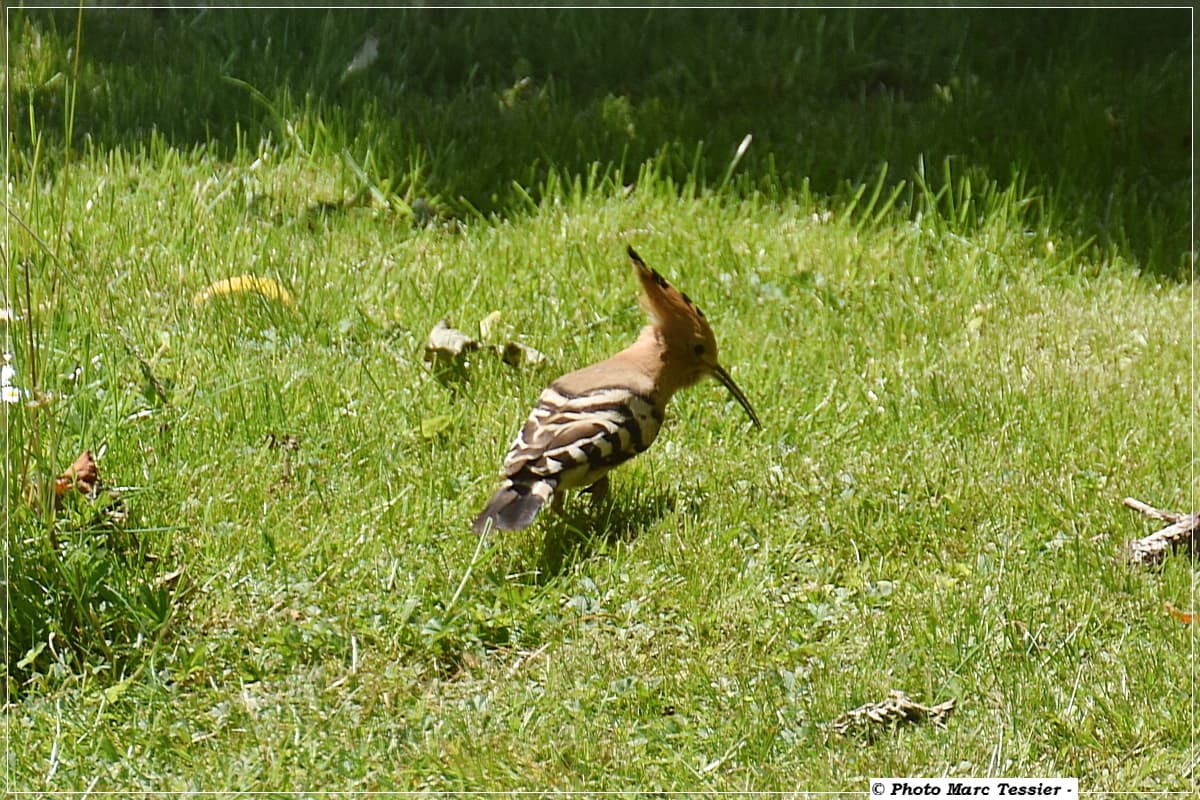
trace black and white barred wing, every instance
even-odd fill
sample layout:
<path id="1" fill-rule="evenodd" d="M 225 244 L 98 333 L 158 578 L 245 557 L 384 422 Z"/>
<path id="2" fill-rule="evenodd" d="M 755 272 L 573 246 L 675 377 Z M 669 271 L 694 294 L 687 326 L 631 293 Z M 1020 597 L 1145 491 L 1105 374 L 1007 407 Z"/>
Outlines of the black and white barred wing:
<path id="1" fill-rule="evenodd" d="M 648 448 L 658 433 L 662 418 L 650 399 L 624 388 L 599 388 L 574 396 L 556 385 L 544 391 L 505 459 L 503 475 L 511 479 L 525 471 L 542 478 L 556 478 L 559 490 L 589 486 L 611 469 Z"/>
<path id="2" fill-rule="evenodd" d="M 662 423 L 662 415 L 650 398 L 623 387 L 603 387 L 576 394 L 557 383 L 543 392 L 505 459 L 502 472 L 505 482 L 475 521 L 474 528 L 481 533 L 489 518 L 497 529 L 519 529 L 528 525 L 555 491 L 586 487 L 600 479 L 611 469 L 648 448 L 655 438 Z"/>

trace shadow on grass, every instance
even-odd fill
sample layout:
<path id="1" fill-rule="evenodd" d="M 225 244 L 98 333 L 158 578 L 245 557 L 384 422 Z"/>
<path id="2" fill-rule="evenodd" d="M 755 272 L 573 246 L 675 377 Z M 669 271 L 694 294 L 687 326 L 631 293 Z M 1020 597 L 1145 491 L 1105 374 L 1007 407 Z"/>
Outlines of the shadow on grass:
<path id="1" fill-rule="evenodd" d="M 567 500 L 567 510 L 563 516 L 548 513 L 538 566 L 538 581 L 542 584 L 559 577 L 577 564 L 593 556 L 598 549 L 622 542 L 630 542 L 652 527 L 674 508 L 674 496 L 667 493 L 634 489 L 628 492 L 614 490 L 607 502 L 599 507 L 578 497 Z"/>
<path id="2" fill-rule="evenodd" d="M 151 141 L 187 152 L 200 146 L 225 159 L 267 143 L 312 156 L 350 152 L 379 182 L 452 216 L 523 213 L 556 175 L 588 175 L 595 164 L 615 182 L 628 183 L 647 159 L 679 185 L 721 186 L 732 193 L 782 196 L 802 190 L 844 199 L 888 164 L 890 181 L 911 180 L 919 162 L 929 166 L 935 192 L 943 161 L 1005 184 L 1019 174 L 1038 194 L 1058 237 L 1115 248 L 1149 273 L 1186 278 L 1190 240 L 1190 17 L 1187 9 L 536 9 L 212 10 L 165 12 L 131 9 L 84 11 L 79 88 L 71 100 L 77 11 L 13 10 L 11 31 L 15 172 L 31 168 L 37 143 L 41 168 L 54 169 L 69 128 L 76 147 L 145 149 Z M 359 73 L 346 69 L 368 41 L 376 42 L 377 58 Z M 728 181 L 734 150 L 748 133 L 754 142 L 737 164 L 738 180 Z"/>

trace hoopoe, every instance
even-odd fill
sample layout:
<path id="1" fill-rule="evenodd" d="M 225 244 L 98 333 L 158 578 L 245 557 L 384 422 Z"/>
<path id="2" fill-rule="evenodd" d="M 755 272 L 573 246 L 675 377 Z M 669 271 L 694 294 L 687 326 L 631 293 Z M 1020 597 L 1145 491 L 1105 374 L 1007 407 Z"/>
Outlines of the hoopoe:
<path id="1" fill-rule="evenodd" d="M 650 319 L 633 345 L 605 360 L 558 378 L 543 392 L 505 458 L 502 467 L 503 483 L 473 522 L 473 529 L 481 535 L 490 526 L 506 530 L 521 530 L 530 524 L 546 502 L 552 500 L 557 511 L 563 490 L 590 488 L 595 502 L 607 495 L 609 470 L 649 448 L 659 432 L 669 400 L 679 390 L 693 385 L 708 374 L 716 377 L 747 412 L 755 427 L 761 424 L 746 396 L 718 361 L 716 340 L 703 312 L 686 296 L 645 264 L 631 246 L 627 249 L 642 287 L 641 306 Z"/>

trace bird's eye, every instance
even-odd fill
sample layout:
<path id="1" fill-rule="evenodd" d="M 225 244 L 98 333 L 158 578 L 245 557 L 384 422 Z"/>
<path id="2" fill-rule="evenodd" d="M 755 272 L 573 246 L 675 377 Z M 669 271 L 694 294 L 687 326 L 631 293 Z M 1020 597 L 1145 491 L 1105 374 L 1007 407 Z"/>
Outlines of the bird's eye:
<path id="1" fill-rule="evenodd" d="M 704 344 L 696 344 L 693 349 L 695 355 L 699 356 L 703 356 L 706 352 L 706 348 Z"/>

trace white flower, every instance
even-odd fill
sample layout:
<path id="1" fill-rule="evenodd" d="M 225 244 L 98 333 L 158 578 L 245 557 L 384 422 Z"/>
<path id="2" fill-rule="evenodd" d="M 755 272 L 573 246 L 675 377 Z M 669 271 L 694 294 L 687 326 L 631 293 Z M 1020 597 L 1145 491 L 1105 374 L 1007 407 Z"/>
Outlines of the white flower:
<path id="1" fill-rule="evenodd" d="M 12 381 L 16 376 L 16 370 L 9 362 L 13 356 L 8 353 L 3 353 L 3 363 L 0 363 L 0 402 L 7 404 L 15 404 L 21 402 L 22 394 L 20 389 L 12 385 Z"/>

